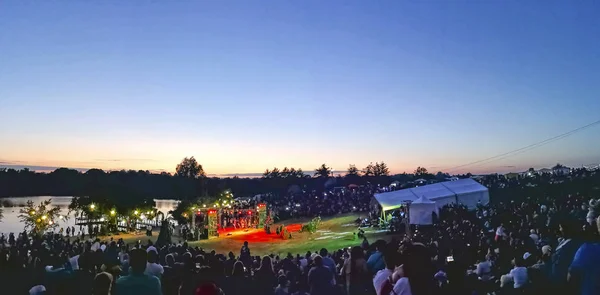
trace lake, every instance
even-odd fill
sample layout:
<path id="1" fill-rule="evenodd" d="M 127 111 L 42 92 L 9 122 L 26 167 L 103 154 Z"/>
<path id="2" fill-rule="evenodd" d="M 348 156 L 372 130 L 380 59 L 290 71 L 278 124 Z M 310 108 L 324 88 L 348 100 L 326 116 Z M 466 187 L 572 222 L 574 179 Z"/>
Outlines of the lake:
<path id="1" fill-rule="evenodd" d="M 33 201 L 36 206 L 45 200 L 52 199 L 52 204 L 50 205 L 60 208 L 60 215 L 68 215 L 68 206 L 69 206 L 73 197 L 71 196 L 34 196 L 32 197 L 16 197 L 0 198 L 0 203 L 5 200 L 9 201 L 15 206 L 1 208 L 4 216 L 0 222 L 0 233 L 4 233 L 6 236 L 11 232 L 15 233 L 22 232 L 24 228 L 24 224 L 21 223 L 18 217 L 19 211 L 29 200 Z M 167 215 L 169 211 L 174 210 L 180 201 L 176 200 L 162 199 L 155 199 L 155 206 L 157 210 Z M 66 226 L 74 226 L 75 220 L 73 211 L 69 216 L 69 220 L 58 220 L 59 225 L 56 229 L 57 231 L 62 227 L 64 227 L 66 231 Z M 77 226 L 75 230 L 79 230 Z"/>

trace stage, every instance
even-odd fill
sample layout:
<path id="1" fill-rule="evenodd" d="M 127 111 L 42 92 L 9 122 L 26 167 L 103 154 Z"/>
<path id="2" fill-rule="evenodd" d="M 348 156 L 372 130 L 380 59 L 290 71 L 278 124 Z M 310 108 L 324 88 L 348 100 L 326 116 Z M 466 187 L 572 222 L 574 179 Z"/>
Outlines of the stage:
<path id="1" fill-rule="evenodd" d="M 237 255 L 244 241 L 248 241 L 252 255 L 266 255 L 270 254 L 283 255 L 288 253 L 301 254 L 307 251 L 319 251 L 322 247 L 331 251 L 346 248 L 350 246 L 359 246 L 363 240 L 355 236 L 358 228 L 354 221 L 361 215 L 355 214 L 345 214 L 334 217 L 323 218 L 321 224 L 315 233 L 301 232 L 302 224 L 308 223 L 311 219 L 297 219 L 271 225 L 271 234 L 267 234 L 264 229 L 237 229 L 231 228 L 219 230 L 219 236 L 204 240 L 188 242 L 190 246 L 197 246 L 209 251 L 214 250 L 219 253 L 227 253 L 231 251 Z M 378 228 L 365 228 L 365 235 L 371 243 L 379 239 L 390 240 L 393 236 Z M 285 225 L 292 238 L 276 235 L 277 226 Z M 178 242 L 178 237 L 173 237 L 173 242 Z"/>
<path id="2" fill-rule="evenodd" d="M 282 238 L 276 235 L 276 228 L 280 225 L 275 225 L 271 227 L 271 235 L 266 234 L 265 230 L 261 228 L 259 229 L 253 228 L 243 229 L 239 229 L 232 227 L 221 229 L 218 230 L 219 236 L 217 237 L 212 237 L 209 239 L 219 239 L 224 237 L 228 237 L 251 236 L 249 237 L 260 236 L 262 233 L 266 237 L 275 237 Z M 298 232 L 302 229 L 302 224 L 296 223 L 297 224 L 292 224 L 284 226 L 288 232 L 293 234 Z M 264 240 L 263 238 L 259 240 Z"/>

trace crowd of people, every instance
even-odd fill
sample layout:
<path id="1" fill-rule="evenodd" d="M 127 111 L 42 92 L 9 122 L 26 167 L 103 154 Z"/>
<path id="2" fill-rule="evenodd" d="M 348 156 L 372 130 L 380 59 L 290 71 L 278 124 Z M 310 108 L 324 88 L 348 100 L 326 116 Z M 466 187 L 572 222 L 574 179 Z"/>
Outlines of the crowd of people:
<path id="1" fill-rule="evenodd" d="M 0 285 L 4 294 L 199 294 L 313 294 L 349 294 L 406 295 L 445 294 L 522 294 L 600 294 L 600 203 L 582 195 L 567 195 L 555 198 L 535 198 L 483 206 L 471 211 L 460 205 L 449 205 L 441 209 L 435 225 L 411 228 L 409 236 L 391 235 L 388 241 L 379 240 L 369 243 L 367 234 L 361 245 L 347 249 L 318 249 L 302 254 L 290 253 L 283 257 L 272 255 L 262 257 L 250 255 L 252 245 L 244 244 L 239 253 L 217 253 L 190 246 L 184 241 L 158 247 L 150 242 L 127 245 L 121 240 L 67 238 L 59 234 L 50 234 L 40 237 L 24 233 L 0 243 Z M 369 211 L 371 191 L 365 190 L 345 190 L 320 197 L 311 195 L 302 199 L 293 196 L 273 201 L 275 208 L 294 216 L 330 215 L 352 211 Z"/>
<path id="2" fill-rule="evenodd" d="M 269 203 L 269 208 L 278 219 L 284 219 L 301 217 L 328 216 L 353 212 L 366 212 L 373 209 L 371 203 L 373 196 L 379 189 L 371 185 L 349 188 L 333 188 L 324 192 L 308 191 L 280 196 L 278 195 L 262 195 L 259 201 Z"/>

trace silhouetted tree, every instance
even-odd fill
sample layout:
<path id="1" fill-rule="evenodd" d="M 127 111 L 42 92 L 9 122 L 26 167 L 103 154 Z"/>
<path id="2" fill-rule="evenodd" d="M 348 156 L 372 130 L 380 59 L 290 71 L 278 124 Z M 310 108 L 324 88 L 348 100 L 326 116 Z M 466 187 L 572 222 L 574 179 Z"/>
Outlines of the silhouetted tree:
<path id="1" fill-rule="evenodd" d="M 369 176 L 374 176 L 374 174 L 375 166 L 374 166 L 371 161 L 364 169 L 364 176 L 371 177 Z"/>
<path id="2" fill-rule="evenodd" d="M 347 171 L 347 175 L 359 175 L 359 171 L 354 164 L 350 164 L 348 169 Z"/>
<path id="3" fill-rule="evenodd" d="M 386 164 L 382 161 L 381 163 L 376 163 L 374 167 L 373 172 L 374 176 L 388 176 L 389 174 L 389 169 Z"/>
<path id="4" fill-rule="evenodd" d="M 428 174 L 428 172 L 426 168 L 422 167 L 418 166 L 414 172 L 415 176 L 422 176 Z"/>
<path id="5" fill-rule="evenodd" d="M 321 166 L 315 169 L 315 172 L 314 177 L 319 178 L 325 178 L 329 177 L 332 173 L 332 169 L 331 168 L 326 166 L 326 164 L 322 164 Z"/>
<path id="6" fill-rule="evenodd" d="M 206 175 L 203 169 L 202 165 L 199 164 L 193 156 L 189 158 L 185 157 L 178 166 L 177 164 L 176 171 L 176 175 L 189 178 L 206 177 Z"/>

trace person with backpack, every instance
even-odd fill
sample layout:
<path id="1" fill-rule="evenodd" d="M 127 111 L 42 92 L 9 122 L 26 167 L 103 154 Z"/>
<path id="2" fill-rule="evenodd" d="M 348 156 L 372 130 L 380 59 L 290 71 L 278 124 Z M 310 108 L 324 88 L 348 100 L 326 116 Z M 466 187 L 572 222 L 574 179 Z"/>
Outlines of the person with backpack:
<path id="1" fill-rule="evenodd" d="M 391 249 L 386 249 L 382 254 L 385 267 L 384 269 L 378 271 L 374 277 L 373 282 L 374 288 L 377 295 L 386 295 L 391 293 L 393 289 L 392 276 L 394 272 L 396 265 L 397 258 L 396 252 Z"/>

